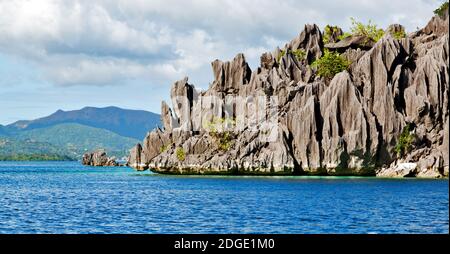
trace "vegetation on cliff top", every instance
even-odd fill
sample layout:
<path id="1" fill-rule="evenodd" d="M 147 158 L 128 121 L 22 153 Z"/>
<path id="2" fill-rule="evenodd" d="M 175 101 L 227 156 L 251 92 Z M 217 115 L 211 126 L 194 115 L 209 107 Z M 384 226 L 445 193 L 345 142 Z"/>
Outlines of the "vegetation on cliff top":
<path id="1" fill-rule="evenodd" d="M 326 49 L 324 51 L 324 55 L 320 58 L 313 62 L 312 67 L 318 68 L 317 69 L 317 75 L 325 78 L 330 79 L 336 75 L 338 73 L 343 71 L 347 69 L 351 63 L 346 59 L 336 52 L 332 52 Z"/>
<path id="2" fill-rule="evenodd" d="M 330 42 L 331 42 L 331 38 L 333 34 L 337 32 L 339 29 L 339 27 L 335 26 L 326 25 L 324 29 L 323 38 L 323 43 L 326 44 Z"/>
<path id="3" fill-rule="evenodd" d="M 306 53 L 303 49 L 291 50 L 287 49 L 289 50 L 281 50 L 279 56 L 278 54 L 277 62 L 280 63 L 282 57 L 288 52 L 292 54 L 298 61 L 301 61 L 305 59 L 306 57 Z"/>
<path id="4" fill-rule="evenodd" d="M 396 39 L 399 40 L 406 37 L 406 32 L 404 28 L 402 26 L 401 29 L 398 31 L 392 31 L 392 30 L 388 32 Z"/>
<path id="5" fill-rule="evenodd" d="M 447 11 L 448 13 L 449 7 L 449 1 L 445 1 L 447 2 L 442 3 L 440 7 L 434 10 L 434 14 L 438 15 L 438 16 L 442 17 L 444 16 Z"/>
<path id="6" fill-rule="evenodd" d="M 381 39 L 384 35 L 384 30 L 380 28 L 375 24 L 374 25 L 370 19 L 367 25 L 361 22 L 356 21 L 356 19 L 352 17 L 351 20 L 352 25 L 350 29 L 351 33 L 346 32 L 338 38 L 341 40 L 347 37 L 352 36 L 364 36 L 376 42 Z"/>

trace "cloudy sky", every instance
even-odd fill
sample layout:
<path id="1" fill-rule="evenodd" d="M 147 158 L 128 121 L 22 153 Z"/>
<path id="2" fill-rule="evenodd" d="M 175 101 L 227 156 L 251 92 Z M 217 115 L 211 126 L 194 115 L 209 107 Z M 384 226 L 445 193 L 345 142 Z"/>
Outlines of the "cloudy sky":
<path id="1" fill-rule="evenodd" d="M 443 1 L 437 0 L 280 0 L 195 0 L 191 1 L 179 0 L 78 0 L 62 1 L 40 0 L 0 0 L 0 124 L 7 124 L 20 119 L 31 119 L 47 115 L 59 109 L 68 110 L 81 108 L 85 106 L 107 106 L 112 105 L 126 108 L 147 110 L 159 113 L 161 100 L 168 98 L 171 83 L 186 76 L 199 88 L 207 88 L 212 78 L 210 63 L 215 59 L 230 60 L 239 52 L 244 53 L 252 68 L 257 66 L 260 54 L 283 45 L 298 34 L 306 23 L 315 23 L 322 27 L 328 24 L 338 25 L 347 30 L 350 24 L 350 16 L 367 23 L 370 18 L 383 28 L 392 23 L 402 23 L 410 32 L 424 26 L 433 14 L 432 11 Z"/>

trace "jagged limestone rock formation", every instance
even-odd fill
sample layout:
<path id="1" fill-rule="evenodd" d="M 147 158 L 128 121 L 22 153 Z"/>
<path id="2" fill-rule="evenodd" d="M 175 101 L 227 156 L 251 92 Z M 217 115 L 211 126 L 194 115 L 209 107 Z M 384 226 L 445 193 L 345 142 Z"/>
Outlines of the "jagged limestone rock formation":
<path id="1" fill-rule="evenodd" d="M 349 36 L 337 42 L 331 43 L 326 44 L 325 47 L 331 50 L 336 50 L 339 52 L 344 52 L 349 49 L 358 49 L 358 48 L 366 50 L 372 48 L 375 43 L 373 40 L 365 36 Z"/>
<path id="2" fill-rule="evenodd" d="M 449 160 L 448 156 L 449 122 L 448 96 L 449 86 L 449 51 L 448 14 L 441 17 L 433 17 L 426 27 L 403 38 L 393 35 L 404 28 L 399 25 L 392 25 L 382 39 L 375 43 L 364 38 L 348 37 L 342 41 L 333 37 L 332 43 L 323 46 L 321 30 L 315 25 L 306 25 L 303 31 L 283 48 L 262 54 L 260 67 L 252 72 L 243 54 L 238 54 L 231 62 L 214 61 L 212 65 L 214 80 L 207 91 L 197 91 L 187 78 L 176 82 L 171 89 L 172 109 L 163 101 L 161 109 L 164 128 L 151 131 L 144 140 L 143 145 L 138 144 L 131 152 L 128 164 L 139 170 L 149 169 L 155 172 L 173 174 L 273 174 L 370 175 L 393 177 L 415 176 L 420 177 L 448 177 Z M 325 48 L 339 52 L 352 63 L 350 67 L 329 80 L 317 76 L 315 68 L 310 65 L 322 56 Z M 402 133 L 408 136 L 408 141 L 401 140 Z M 411 127 L 410 132 L 405 133 L 406 126 Z"/>
<path id="3" fill-rule="evenodd" d="M 121 166 L 116 162 L 116 158 L 114 157 L 108 157 L 105 151 L 103 150 L 97 150 L 97 151 L 86 153 L 83 155 L 82 162 L 83 165 L 100 167 L 104 166 L 105 167 L 110 167 Z"/>

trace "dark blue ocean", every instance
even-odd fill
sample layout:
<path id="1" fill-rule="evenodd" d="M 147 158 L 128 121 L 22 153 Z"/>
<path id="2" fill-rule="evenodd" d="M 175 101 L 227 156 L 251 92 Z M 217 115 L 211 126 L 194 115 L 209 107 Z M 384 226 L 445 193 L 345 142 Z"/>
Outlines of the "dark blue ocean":
<path id="1" fill-rule="evenodd" d="M 154 174 L 149 172 L 136 172 L 129 168 L 100 168 L 84 167 L 75 162 L 0 162 L 0 233 L 380 233 L 449 233 L 449 180 L 393 179 L 326 177 L 254 177 L 196 176 L 170 176 Z"/>

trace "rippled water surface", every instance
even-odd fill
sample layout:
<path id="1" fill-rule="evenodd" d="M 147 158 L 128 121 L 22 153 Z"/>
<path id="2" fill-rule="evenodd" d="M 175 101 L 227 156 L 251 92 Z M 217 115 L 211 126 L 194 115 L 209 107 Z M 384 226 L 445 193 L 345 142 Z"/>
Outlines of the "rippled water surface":
<path id="1" fill-rule="evenodd" d="M 391 179 L 359 178 L 280 177 L 165 176 L 144 172 L 138 173 L 129 168 L 98 168 L 84 167 L 75 162 L 0 162 L 0 233 L 449 233 L 449 190 L 448 180 Z"/>

